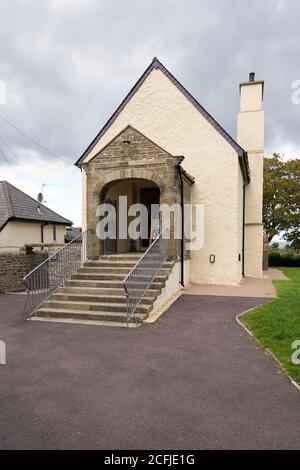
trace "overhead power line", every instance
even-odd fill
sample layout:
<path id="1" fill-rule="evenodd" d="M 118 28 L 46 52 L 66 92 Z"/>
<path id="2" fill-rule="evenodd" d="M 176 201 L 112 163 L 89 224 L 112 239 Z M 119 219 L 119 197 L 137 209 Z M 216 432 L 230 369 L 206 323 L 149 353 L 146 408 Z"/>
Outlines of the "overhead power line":
<path id="1" fill-rule="evenodd" d="M 23 169 L 30 177 L 35 184 L 39 186 L 40 185 L 29 170 L 21 163 L 19 158 L 17 157 L 8 144 L 0 135 L 0 140 L 10 153 L 14 159 L 17 165 L 21 166 Z M 1 152 L 2 154 L 3 156 L 3 152 Z M 6 161 L 8 161 L 7 159 Z"/>
<path id="2" fill-rule="evenodd" d="M 17 180 L 22 180 L 24 185 L 25 185 L 26 189 L 30 194 L 31 192 L 31 190 L 24 179 L 21 178 L 16 171 L 15 167 L 10 165 L 12 164 L 11 163 L 1 148 L 0 149 L 0 154 L 2 155 L 4 159 L 7 163 L 9 168 L 13 173 L 15 176 Z"/>
<path id="3" fill-rule="evenodd" d="M 0 114 L 0 118 L 10 125 L 11 126 L 26 138 L 34 144 L 38 146 L 42 149 L 50 154 L 56 158 L 57 158 L 66 163 L 71 164 L 71 162 L 65 159 L 52 151 L 48 149 L 42 144 L 38 142 L 28 135 L 22 130 L 10 121 L 5 117 Z"/>

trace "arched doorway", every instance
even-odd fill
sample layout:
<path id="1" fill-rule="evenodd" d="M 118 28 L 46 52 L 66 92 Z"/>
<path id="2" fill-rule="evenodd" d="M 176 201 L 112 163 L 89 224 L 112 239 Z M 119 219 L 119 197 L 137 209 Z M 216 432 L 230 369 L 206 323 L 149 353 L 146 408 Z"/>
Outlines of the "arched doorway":
<path id="1" fill-rule="evenodd" d="M 154 181 L 142 178 L 128 178 L 114 180 L 104 185 L 100 193 L 99 198 L 100 204 L 109 204 L 112 210 L 105 213 L 106 221 L 115 226 L 111 232 L 112 236 L 107 231 L 107 237 L 100 242 L 101 247 L 99 253 L 104 254 L 138 252 L 142 252 L 146 250 L 154 237 L 159 230 L 159 217 L 160 189 Z M 139 233 L 138 238 L 132 236 L 131 227 L 134 227 Z M 139 219 L 142 224 L 135 223 Z M 142 207 L 142 213 L 138 208 Z"/>

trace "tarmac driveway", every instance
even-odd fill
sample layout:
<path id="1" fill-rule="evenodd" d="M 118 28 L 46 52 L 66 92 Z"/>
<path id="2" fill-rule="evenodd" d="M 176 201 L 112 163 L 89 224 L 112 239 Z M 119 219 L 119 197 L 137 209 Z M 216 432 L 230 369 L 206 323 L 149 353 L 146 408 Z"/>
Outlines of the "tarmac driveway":
<path id="1" fill-rule="evenodd" d="M 136 329 L 114 328 L 53 323 L 23 322 L 22 317 L 23 295 L 0 295 L 0 338 L 7 343 L 7 365 L 0 365 L 0 449 L 92 448 L 109 449 L 227 449 L 231 448 L 254 449 L 300 448 L 300 393 L 280 371 L 275 361 L 258 348 L 253 340 L 235 320 L 236 314 L 261 303 L 264 299 L 248 298 L 182 295 L 156 323 Z"/>

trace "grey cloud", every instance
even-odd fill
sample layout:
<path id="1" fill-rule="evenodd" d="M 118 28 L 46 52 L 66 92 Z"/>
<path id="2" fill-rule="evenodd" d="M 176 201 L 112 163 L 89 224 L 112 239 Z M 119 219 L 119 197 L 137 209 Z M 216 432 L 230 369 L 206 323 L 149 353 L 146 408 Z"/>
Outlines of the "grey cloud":
<path id="1" fill-rule="evenodd" d="M 281 147 L 287 143 L 300 149 L 299 117 L 300 107 L 291 103 L 291 82 L 300 78 L 299 61 L 300 52 L 299 29 L 300 3 L 296 0 L 285 1 L 279 0 L 221 0 L 199 1 L 157 0 L 137 1 L 55 0 L 39 2 L 35 0 L 7 0 L 0 3 L 0 79 L 6 81 L 8 102 L 0 107 L 0 112 L 34 138 L 73 163 L 109 117 L 155 55 L 235 138 L 239 82 L 246 80 L 250 71 L 255 71 L 258 79 L 265 79 L 266 146 L 269 151 L 281 151 Z M 0 120 L 0 134 L 14 147 L 31 148 L 31 144 Z M 47 153 L 41 152 L 45 159 L 52 159 Z"/>

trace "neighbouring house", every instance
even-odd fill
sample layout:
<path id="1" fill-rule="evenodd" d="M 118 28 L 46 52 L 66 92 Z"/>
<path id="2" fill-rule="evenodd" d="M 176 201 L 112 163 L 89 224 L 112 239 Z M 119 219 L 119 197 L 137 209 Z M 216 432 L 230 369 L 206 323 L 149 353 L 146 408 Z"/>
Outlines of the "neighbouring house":
<path id="1" fill-rule="evenodd" d="M 36 249 L 47 248 L 64 245 L 64 238 L 66 233 L 66 229 L 72 222 L 58 214 L 6 181 L 0 181 L 0 252 L 13 251 L 18 251 L 21 249 Z"/>
<path id="2" fill-rule="evenodd" d="M 151 313 L 160 309 L 175 297 L 178 290 L 189 283 L 237 285 L 244 276 L 260 278 L 263 274 L 263 240 L 262 207 L 264 138 L 264 112 L 262 108 L 264 82 L 255 80 L 254 72 L 249 75 L 249 81 L 240 84 L 240 109 L 237 121 L 237 140 L 230 136 L 221 126 L 162 64 L 156 57 L 76 163 L 82 173 L 83 194 L 82 205 L 82 256 L 65 277 L 65 283 L 35 311 L 35 317 L 68 319 L 119 325 L 138 326 Z M 138 238 L 133 238 L 129 233 L 135 218 L 138 203 L 147 209 L 154 207 L 159 208 L 149 220 L 149 212 L 138 209 L 148 220 L 148 231 Z M 198 220 L 193 220 L 193 226 L 178 239 L 175 212 L 166 216 L 161 208 L 181 206 L 181 228 L 190 217 L 191 208 L 200 208 Z M 166 217 L 170 217 L 169 237 L 163 240 Z M 112 227 L 102 239 L 103 221 Z M 190 243 L 195 237 L 198 243 Z"/>

